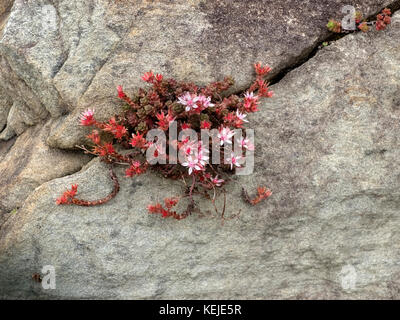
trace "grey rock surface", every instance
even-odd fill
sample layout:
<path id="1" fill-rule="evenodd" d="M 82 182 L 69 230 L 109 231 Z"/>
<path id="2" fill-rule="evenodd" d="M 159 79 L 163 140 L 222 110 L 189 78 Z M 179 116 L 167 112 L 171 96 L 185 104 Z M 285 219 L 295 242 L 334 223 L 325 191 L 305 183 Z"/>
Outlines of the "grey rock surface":
<path id="1" fill-rule="evenodd" d="M 55 117 L 59 116 L 66 111 L 65 103 L 60 97 L 52 82 L 53 73 L 63 56 L 63 47 L 60 41 L 58 31 L 58 25 L 56 21 L 56 9 L 46 1 L 40 1 L 28 2 L 16 0 L 3 31 L 0 43 L 0 53 L 10 66 L 13 74 L 23 81 L 29 89 L 29 94 L 35 95 L 42 105 L 42 107 Z"/>
<path id="2" fill-rule="evenodd" d="M 94 160 L 79 173 L 47 182 L 30 195 L 21 209 L 9 215 L 0 230 L 0 298 L 139 298 L 143 299 L 216 298 L 283 298 L 287 299 L 400 298 L 399 234 L 400 194 L 400 14 L 396 13 L 391 28 L 379 33 L 348 35 L 318 52 L 316 56 L 286 75 L 280 82 L 273 86 L 275 97 L 263 103 L 260 111 L 251 117 L 251 126 L 256 129 L 256 169 L 253 175 L 237 177 L 236 181 L 253 191 L 256 186 L 265 184 L 273 190 L 273 196 L 258 207 L 249 207 L 240 198 L 240 186 L 234 183 L 229 184 L 226 216 L 241 215 L 222 224 L 218 215 L 192 216 L 182 221 L 168 220 L 147 214 L 146 205 L 180 193 L 183 187 L 178 181 L 172 183 L 151 173 L 132 179 L 123 178 L 123 168 L 116 169 L 122 189 L 115 199 L 103 206 L 88 208 L 55 205 L 55 200 L 71 183 L 79 183 L 79 197 L 93 199 L 107 195 L 112 187 L 106 166 Z M 56 290 L 45 290 L 30 277 L 45 265 L 53 265 L 56 271 Z M 197 199 L 203 211 L 209 209 L 208 202 Z M 105 65 L 97 77 L 108 69 Z M 94 79 L 92 86 L 102 81 Z"/>
<path id="3" fill-rule="evenodd" d="M 0 135 L 0 140 L 7 140 L 17 134 L 21 134 L 27 127 L 38 123 L 48 117 L 48 112 L 43 106 L 38 97 L 34 94 L 25 81 L 19 78 L 13 71 L 7 60 L 2 56 L 0 56 L 0 84 L 2 88 L 2 99 L 10 99 L 14 107 L 12 113 L 7 111 L 7 123 L 6 127 Z"/>
<path id="4" fill-rule="evenodd" d="M 0 142 L 0 214 L 12 211 L 13 209 L 21 207 L 24 201 L 35 188 L 48 181 L 56 178 L 71 174 L 81 169 L 83 165 L 89 161 L 90 157 L 80 152 L 73 152 L 50 148 L 45 142 L 48 133 L 52 125 L 51 121 L 44 124 L 30 128 L 20 135 L 12 145 L 5 142 Z M 5 147 L 1 148 L 2 144 Z"/>

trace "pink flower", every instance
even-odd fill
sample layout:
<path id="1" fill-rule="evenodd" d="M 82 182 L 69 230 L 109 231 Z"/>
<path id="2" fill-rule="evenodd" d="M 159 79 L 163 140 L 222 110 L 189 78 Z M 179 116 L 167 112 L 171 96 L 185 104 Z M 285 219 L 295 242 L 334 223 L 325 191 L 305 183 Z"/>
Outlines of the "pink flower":
<path id="1" fill-rule="evenodd" d="M 243 121 L 244 122 L 250 122 L 247 120 L 245 120 L 245 117 L 248 116 L 239 112 L 239 108 L 236 112 L 236 115 L 238 119 Z"/>
<path id="2" fill-rule="evenodd" d="M 246 92 L 244 96 L 245 100 L 246 101 L 257 102 L 259 97 L 256 95 L 255 97 L 253 92 L 248 93 L 250 92 Z"/>
<path id="3" fill-rule="evenodd" d="M 198 171 L 200 171 L 202 169 L 198 162 L 198 159 L 190 156 L 187 158 L 187 162 L 182 163 L 182 166 L 187 167 L 188 167 L 188 171 L 189 175 L 191 175 L 193 171 L 193 170 Z"/>
<path id="4" fill-rule="evenodd" d="M 212 104 L 211 101 L 211 97 L 206 97 L 203 95 L 199 95 L 198 97 L 198 101 L 203 108 L 203 109 L 207 109 L 206 108 L 215 106 L 215 104 Z"/>
<path id="5" fill-rule="evenodd" d="M 217 175 L 211 180 L 214 185 L 219 187 L 220 186 L 221 186 L 224 181 L 223 179 L 218 179 L 218 175 Z"/>
<path id="6" fill-rule="evenodd" d="M 233 131 L 226 127 L 221 127 L 220 131 L 219 129 L 218 137 L 220 140 L 220 144 L 221 146 L 225 144 L 224 143 L 232 144 L 232 142 L 231 140 L 235 133 Z"/>
<path id="7" fill-rule="evenodd" d="M 201 141 L 197 143 L 193 142 L 189 142 L 184 145 L 183 150 L 184 153 L 186 157 L 191 157 L 192 159 L 196 158 L 201 169 L 204 169 L 201 167 L 205 166 L 209 158 L 206 154 L 210 151 L 204 148 Z"/>
<path id="8" fill-rule="evenodd" d="M 84 112 L 83 112 L 80 118 L 80 124 L 83 126 L 90 126 L 94 124 L 95 123 L 94 114 L 94 110 L 90 109 L 88 109 Z"/>
<path id="9" fill-rule="evenodd" d="M 231 166 L 231 171 L 233 168 L 233 166 L 240 167 L 239 161 L 242 157 L 241 156 L 237 156 L 233 153 L 231 153 L 231 158 L 227 160 L 229 161 L 227 162 L 229 162 Z"/>
<path id="10" fill-rule="evenodd" d="M 239 141 L 239 138 L 237 141 L 240 145 L 243 149 L 243 147 L 247 149 L 248 150 L 253 151 L 254 149 L 254 145 L 248 140 L 250 139 L 244 139 L 242 136 Z"/>
<path id="11" fill-rule="evenodd" d="M 177 102 L 185 106 L 185 109 L 187 112 L 198 108 L 197 102 L 199 101 L 199 97 L 193 94 L 191 94 L 188 92 L 186 92 L 183 96 L 179 97 L 178 98 L 179 101 Z"/>

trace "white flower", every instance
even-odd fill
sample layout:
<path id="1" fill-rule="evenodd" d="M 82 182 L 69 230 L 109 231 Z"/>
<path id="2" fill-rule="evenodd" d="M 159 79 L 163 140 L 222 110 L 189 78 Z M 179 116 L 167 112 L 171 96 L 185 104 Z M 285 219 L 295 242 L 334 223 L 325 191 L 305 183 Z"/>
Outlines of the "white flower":
<path id="1" fill-rule="evenodd" d="M 204 152 L 199 152 L 198 155 L 198 162 L 203 166 L 205 166 L 207 161 L 209 160 L 209 157 L 206 155 L 202 153 Z"/>
<path id="2" fill-rule="evenodd" d="M 86 126 L 91 125 L 93 123 L 94 119 L 94 109 L 88 109 L 82 113 L 79 120 L 80 120 L 81 125 Z"/>
<path id="3" fill-rule="evenodd" d="M 186 92 L 183 96 L 179 97 L 178 98 L 179 101 L 177 102 L 185 106 L 185 110 L 188 111 L 195 109 L 198 107 L 197 102 L 199 101 L 199 97 L 193 94 L 191 94 L 188 92 Z"/>
<path id="4" fill-rule="evenodd" d="M 248 93 L 250 92 L 246 92 L 245 96 L 244 94 L 245 100 L 248 100 L 256 102 L 258 100 L 258 96 L 256 95 L 255 97 L 253 92 Z"/>
<path id="5" fill-rule="evenodd" d="M 199 95 L 198 103 L 199 101 L 205 110 L 206 108 L 215 106 L 215 104 L 212 104 L 211 101 L 211 97 L 206 97 L 203 95 Z"/>
<path id="6" fill-rule="evenodd" d="M 243 119 L 248 115 L 243 114 L 239 112 L 239 108 L 236 112 L 236 114 L 237 118 L 243 121 L 244 122 L 248 122 L 250 121 Z"/>
<path id="7" fill-rule="evenodd" d="M 202 169 L 198 162 L 198 159 L 190 156 L 188 157 L 187 158 L 187 162 L 182 163 L 182 166 L 187 167 L 188 167 L 188 172 L 190 176 L 194 170 L 198 171 Z"/>
<path id="8" fill-rule="evenodd" d="M 233 168 L 233 166 L 240 167 L 240 164 L 237 162 L 242 158 L 241 156 L 237 156 L 233 153 L 231 153 L 231 158 L 227 160 L 231 165 L 231 171 Z"/>
<path id="9" fill-rule="evenodd" d="M 242 147 L 246 148 L 248 150 L 253 151 L 254 149 L 254 145 L 248 140 L 250 139 L 244 139 L 242 136 L 239 141 L 239 139 L 237 139 L 237 141 L 240 145 Z"/>
<path id="10" fill-rule="evenodd" d="M 235 133 L 233 131 L 226 127 L 223 127 L 219 130 L 218 137 L 220 140 L 220 144 L 221 146 L 225 144 L 224 143 L 232 144 L 232 142 L 231 140 Z"/>
<path id="11" fill-rule="evenodd" d="M 90 117 L 94 116 L 94 109 L 90 109 L 90 108 L 88 109 L 82 113 L 82 117 Z"/>

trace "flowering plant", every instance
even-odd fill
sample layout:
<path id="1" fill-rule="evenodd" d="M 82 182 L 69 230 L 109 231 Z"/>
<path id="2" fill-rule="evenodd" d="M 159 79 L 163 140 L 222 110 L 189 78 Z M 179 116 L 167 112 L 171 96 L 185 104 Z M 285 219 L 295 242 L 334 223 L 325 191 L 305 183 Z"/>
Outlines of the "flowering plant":
<path id="1" fill-rule="evenodd" d="M 118 96 L 125 104 L 125 112 L 121 115 L 117 115 L 105 122 L 96 121 L 94 109 L 87 109 L 79 118 L 81 126 L 91 126 L 95 128 L 88 137 L 93 145 L 90 149 L 80 146 L 85 152 L 100 157 L 105 163 L 128 165 L 125 173 L 128 178 L 145 173 L 149 168 L 159 172 L 166 178 L 182 179 L 187 186 L 183 196 L 164 199 L 164 206 L 159 203 L 147 206 L 149 213 L 159 214 L 163 217 L 170 217 L 180 219 L 187 217 L 196 207 L 192 194 L 199 193 L 214 202 L 217 188 L 221 188 L 230 177 L 227 173 L 235 168 L 241 168 L 246 160 L 245 153 L 255 150 L 251 137 L 241 135 L 240 131 L 247 122 L 247 114 L 258 111 L 259 99 L 272 97 L 273 93 L 264 78 L 272 68 L 255 63 L 256 79 L 242 97 L 236 94 L 222 95 L 235 83 L 231 77 L 227 77 L 222 81 L 214 82 L 202 88 L 192 83 L 180 82 L 173 79 L 166 79 L 160 74 L 154 74 L 151 70 L 142 76 L 142 80 L 151 85 L 148 89 L 141 88 L 130 98 L 121 85 L 117 87 Z M 110 165 L 110 175 L 114 182 L 114 189 L 106 198 L 93 201 L 87 201 L 76 198 L 78 185 L 74 185 L 55 201 L 58 205 L 73 204 L 83 206 L 92 206 L 105 203 L 113 198 L 119 191 L 118 180 Z M 259 187 L 255 198 L 251 199 L 243 188 L 243 199 L 253 206 L 271 195 L 271 191 L 264 187 Z M 181 213 L 172 210 L 184 196 L 189 199 L 189 206 Z M 112 137 L 114 142 L 105 142 L 104 133 Z M 118 151 L 113 147 L 117 144 L 129 152 Z M 208 147 L 210 140 L 213 146 L 212 153 Z M 214 192 L 213 198 L 208 194 L 209 190 Z M 235 145 L 235 153 L 231 150 Z"/>

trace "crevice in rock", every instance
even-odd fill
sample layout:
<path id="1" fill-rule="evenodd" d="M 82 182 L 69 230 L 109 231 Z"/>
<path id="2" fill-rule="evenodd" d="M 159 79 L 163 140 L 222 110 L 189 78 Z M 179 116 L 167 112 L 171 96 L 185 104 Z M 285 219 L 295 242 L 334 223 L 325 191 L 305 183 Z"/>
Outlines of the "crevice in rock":
<path id="1" fill-rule="evenodd" d="M 89 89 L 92 83 L 96 77 L 97 75 L 105 65 L 111 58 L 113 53 L 120 42 L 118 42 L 114 48 L 113 47 L 109 54 L 104 60 L 100 62 L 99 68 L 93 75 L 90 80 L 82 91 L 78 99 L 78 101 L 84 96 Z"/>
<path id="2" fill-rule="evenodd" d="M 18 73 L 13 67 L 11 63 L 9 61 L 10 59 L 11 58 L 5 55 L 1 55 L 7 65 L 8 68 L 10 73 L 12 74 L 13 78 L 9 78 L 12 80 L 9 80 L 10 84 L 11 85 L 12 85 L 12 81 L 18 81 L 22 83 L 26 89 L 27 91 L 28 89 L 30 93 L 40 104 L 41 110 L 34 110 L 34 112 L 38 118 L 43 120 L 48 118 L 49 114 L 49 111 L 48 111 L 40 98 L 37 94 L 27 82 L 24 78 L 20 77 Z M 29 101 L 25 100 L 25 97 L 22 97 L 22 101 L 28 106 L 30 105 Z"/>
<path id="3" fill-rule="evenodd" d="M 361 32 L 360 30 L 355 32 L 341 33 L 342 34 L 331 33 L 326 36 L 319 39 L 315 42 L 314 46 L 307 48 L 300 54 L 292 59 L 292 63 L 289 62 L 287 66 L 280 69 L 277 73 L 272 75 L 268 80 L 270 86 L 274 85 L 278 83 L 290 72 L 300 67 L 314 57 L 319 51 L 323 47 L 323 43 L 327 42 L 332 43 L 350 34 Z M 241 88 L 237 90 L 233 91 L 228 90 L 227 92 L 223 94 L 223 97 L 232 94 L 236 95 L 241 96 L 247 91 L 251 84 L 248 84 L 245 89 Z M 400 10 L 400 0 L 398 0 L 384 7 L 392 10 L 392 17 L 394 13 Z M 367 21 L 376 21 L 375 16 L 385 8 L 380 9 L 366 18 Z M 391 27 L 389 24 L 389 28 Z"/>
<path id="4" fill-rule="evenodd" d="M 10 149 L 11 149 L 15 142 L 17 138 L 15 136 L 6 141 L 0 140 L 0 161 L 1 161 L 3 156 L 7 154 Z"/>
<path id="5" fill-rule="evenodd" d="M 70 52 L 70 50 L 66 51 L 64 49 L 64 53 L 61 56 L 59 60 L 55 66 L 53 67 L 51 75 L 51 78 L 54 79 L 55 77 L 62 68 L 63 67 L 65 63 L 68 59 Z M 63 48 L 65 44 L 63 41 L 61 41 Z"/>
<path id="6" fill-rule="evenodd" d="M 300 55 L 300 58 L 295 63 L 288 66 L 282 69 L 279 73 L 272 77 L 269 81 L 272 86 L 280 81 L 290 72 L 299 67 L 314 57 L 323 46 L 323 43 L 327 42 L 330 43 L 334 42 L 346 36 L 355 32 L 347 32 L 349 33 L 334 34 L 330 34 L 317 42 L 313 47 L 309 48 L 305 54 Z M 392 15 L 396 12 L 400 10 L 400 1 L 398 0 L 385 7 L 391 9 Z M 375 21 L 375 17 L 380 11 L 384 9 L 384 7 L 376 12 L 367 17 L 367 21 Z M 357 31 L 358 32 L 362 31 Z"/>
<path id="7" fill-rule="evenodd" d="M 65 44 L 63 39 L 61 35 L 60 24 L 61 26 L 61 17 L 58 6 L 54 1 L 50 1 L 51 4 L 55 9 L 57 16 L 57 25 L 58 35 L 61 41 L 60 41 L 62 48 L 62 52 L 63 52 L 59 60 L 56 65 L 52 68 L 51 78 L 54 78 L 56 75 L 61 69 L 65 63 L 68 58 L 70 52 L 69 48 L 67 51 L 65 48 Z"/>

